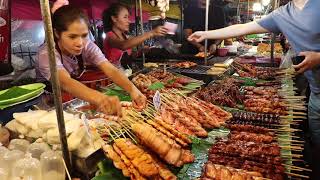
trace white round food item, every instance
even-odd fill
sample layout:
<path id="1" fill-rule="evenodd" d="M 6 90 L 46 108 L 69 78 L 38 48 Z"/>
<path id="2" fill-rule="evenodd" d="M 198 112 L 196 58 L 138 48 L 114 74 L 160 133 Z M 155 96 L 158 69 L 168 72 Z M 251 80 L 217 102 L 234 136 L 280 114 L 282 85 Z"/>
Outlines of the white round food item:
<path id="1" fill-rule="evenodd" d="M 7 128 L 11 131 L 19 134 L 26 135 L 31 129 L 20 123 L 16 120 L 15 119 L 6 124 L 6 128 Z"/>
<path id="2" fill-rule="evenodd" d="M 68 144 L 69 148 L 70 151 L 74 151 L 75 150 L 79 147 L 80 143 L 83 138 L 87 133 L 87 132 L 84 126 L 81 127 L 77 129 L 79 130 L 73 132 L 67 139 Z"/>
<path id="3" fill-rule="evenodd" d="M 10 121 L 5 125 L 6 128 L 13 132 L 17 132 L 16 125 L 18 122 L 14 119 Z"/>
<path id="4" fill-rule="evenodd" d="M 23 158 L 24 154 L 25 153 L 19 150 L 13 150 L 11 151 L 6 152 L 2 158 L 0 160 L 0 168 L 3 169 L 7 169 L 8 175 L 6 176 L 10 177 L 10 174 L 13 164 L 20 159 Z"/>
<path id="5" fill-rule="evenodd" d="M 43 129 L 44 131 L 51 128 L 56 128 L 57 126 L 57 120 L 56 111 L 54 110 L 47 113 L 42 117 L 39 119 L 38 124 L 39 128 Z M 66 123 L 71 120 L 77 118 L 72 114 L 64 112 L 64 117 L 65 123 Z"/>
<path id="6" fill-rule="evenodd" d="M 32 128 L 34 130 L 38 129 L 38 120 L 42 117 L 47 113 L 47 111 L 41 110 L 37 110 L 35 111 L 31 111 L 18 113 L 14 113 L 13 116 L 18 122 L 28 127 L 28 128 Z"/>
<path id="7" fill-rule="evenodd" d="M 25 135 L 28 137 L 38 139 L 36 138 L 41 138 L 44 132 L 40 129 L 36 129 L 38 130 L 31 130 Z"/>
<path id="8" fill-rule="evenodd" d="M 42 138 L 44 139 L 50 144 L 60 144 L 60 139 L 58 129 L 55 128 L 53 129 L 48 130 L 45 137 Z"/>

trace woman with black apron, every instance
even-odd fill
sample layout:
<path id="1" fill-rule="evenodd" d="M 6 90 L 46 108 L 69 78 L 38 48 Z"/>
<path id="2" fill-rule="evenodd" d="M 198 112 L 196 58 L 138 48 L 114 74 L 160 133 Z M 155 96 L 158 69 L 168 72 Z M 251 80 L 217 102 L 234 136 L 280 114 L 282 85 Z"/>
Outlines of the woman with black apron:
<path id="1" fill-rule="evenodd" d="M 158 36 L 165 36 L 167 33 L 167 29 L 162 26 L 160 26 L 149 32 L 147 32 L 143 35 L 135 37 L 129 38 L 125 35 L 129 30 L 130 21 L 129 20 L 129 11 L 128 7 L 118 3 L 112 5 L 103 12 L 103 22 L 104 30 L 106 34 L 106 38 L 104 40 L 104 52 L 109 61 L 117 67 L 123 68 L 132 67 L 132 48 L 137 46 L 141 44 L 146 40 Z"/>
<path id="2" fill-rule="evenodd" d="M 96 106 L 96 109 L 107 114 L 121 115 L 121 106 L 118 98 L 113 96 L 107 96 L 81 83 L 82 80 L 89 81 L 91 77 L 96 78 L 96 76 L 86 76 L 87 69 L 88 65 L 97 67 L 103 76 L 108 78 L 128 92 L 132 99 L 134 107 L 141 109 L 145 107 L 146 99 L 144 95 L 130 82 L 126 76 L 109 62 L 101 51 L 98 46 L 88 39 L 89 28 L 89 22 L 87 16 L 78 8 L 68 5 L 66 5 L 55 11 L 52 17 L 52 23 L 54 31 L 54 35 L 56 40 L 56 49 L 55 49 L 57 69 L 60 86 L 62 90 L 69 93 L 73 96 L 91 103 Z M 36 58 L 36 71 L 38 81 L 42 82 L 49 81 L 51 77 L 49 66 L 49 58 L 46 44 L 43 44 L 39 49 Z"/>

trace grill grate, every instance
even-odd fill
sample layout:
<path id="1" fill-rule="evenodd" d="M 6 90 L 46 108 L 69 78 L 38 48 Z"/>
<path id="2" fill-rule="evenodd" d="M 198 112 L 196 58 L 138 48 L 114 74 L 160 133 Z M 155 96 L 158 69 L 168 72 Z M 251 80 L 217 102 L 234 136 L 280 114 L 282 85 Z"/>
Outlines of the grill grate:
<path id="1" fill-rule="evenodd" d="M 212 66 L 207 66 L 197 65 L 197 66 L 189 68 L 171 68 L 169 69 L 175 72 L 181 73 L 196 74 L 207 74 L 207 72 L 211 67 Z"/>

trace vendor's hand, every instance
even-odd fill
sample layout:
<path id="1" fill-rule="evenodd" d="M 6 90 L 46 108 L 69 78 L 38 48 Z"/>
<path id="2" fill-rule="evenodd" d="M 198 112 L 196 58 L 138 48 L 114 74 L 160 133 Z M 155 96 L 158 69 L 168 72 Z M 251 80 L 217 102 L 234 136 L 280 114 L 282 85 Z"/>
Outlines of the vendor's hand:
<path id="1" fill-rule="evenodd" d="M 217 49 L 217 45 L 216 44 L 212 44 L 209 48 L 209 53 L 211 54 L 215 54 Z"/>
<path id="2" fill-rule="evenodd" d="M 153 35 L 154 36 L 164 36 L 168 33 L 168 29 L 167 29 L 163 26 L 159 26 L 157 27 L 151 31 Z"/>
<path id="3" fill-rule="evenodd" d="M 202 45 L 198 48 L 199 52 L 204 52 L 205 50 L 205 46 L 202 46 Z"/>
<path id="4" fill-rule="evenodd" d="M 302 73 L 313 68 L 318 65 L 320 65 L 320 53 L 316 52 L 306 51 L 308 52 L 302 52 L 298 55 L 301 56 L 305 56 L 305 58 L 301 63 L 297 65 L 293 65 L 293 69 L 294 67 L 297 71 L 297 73 Z"/>
<path id="5" fill-rule="evenodd" d="M 141 110 L 145 108 L 147 99 L 139 90 L 135 90 L 132 94 L 131 92 L 132 103 L 133 101 L 133 107 L 136 109 Z"/>
<path id="6" fill-rule="evenodd" d="M 190 41 L 194 41 L 199 43 L 200 42 L 201 42 L 207 38 L 206 36 L 207 36 L 205 31 L 198 31 L 194 33 L 188 37 L 189 42 Z"/>
<path id="7" fill-rule="evenodd" d="M 98 107 L 97 110 L 104 113 L 108 115 L 111 115 L 122 116 L 122 110 L 119 98 L 115 96 L 110 96 L 102 95 L 98 101 L 98 104 L 95 105 Z"/>

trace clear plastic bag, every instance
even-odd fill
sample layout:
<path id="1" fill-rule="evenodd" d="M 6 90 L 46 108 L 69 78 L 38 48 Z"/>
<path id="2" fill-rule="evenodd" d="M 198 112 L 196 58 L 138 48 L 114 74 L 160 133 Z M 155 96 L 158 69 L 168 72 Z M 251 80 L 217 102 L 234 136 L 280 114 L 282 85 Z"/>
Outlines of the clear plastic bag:
<path id="1" fill-rule="evenodd" d="M 289 49 L 285 56 L 281 59 L 281 62 L 279 67 L 282 68 L 291 68 L 293 64 L 292 62 L 292 58 L 297 55 L 296 54 L 292 49 Z"/>

